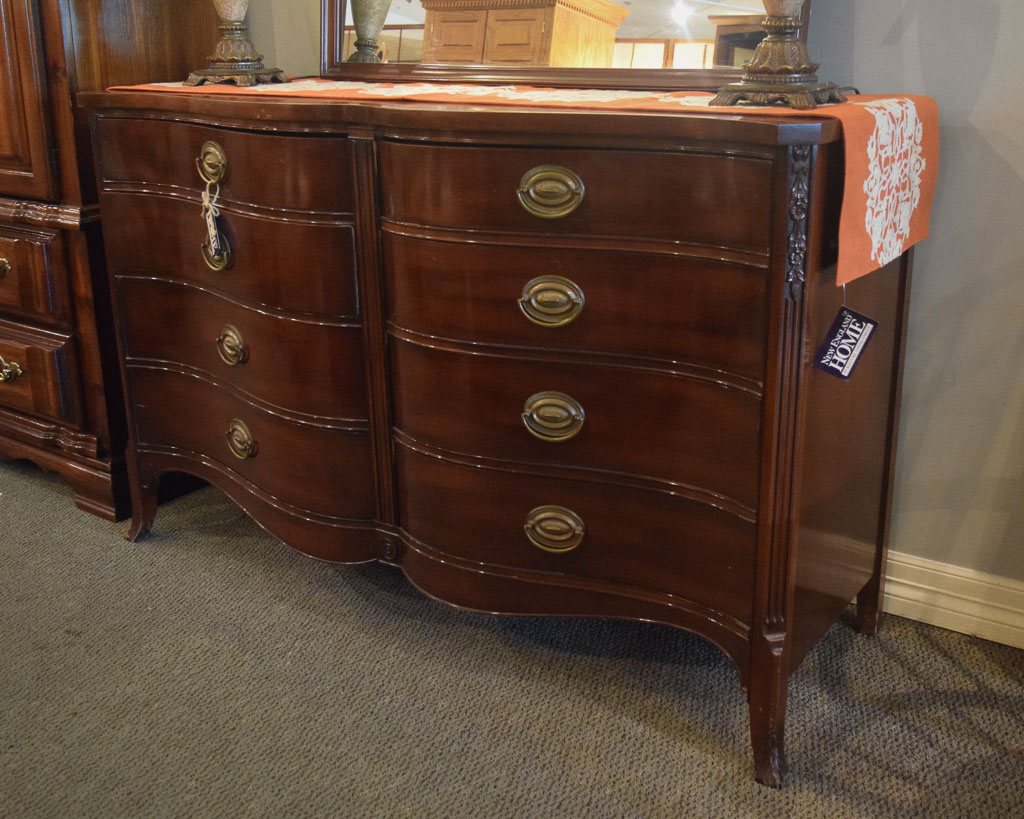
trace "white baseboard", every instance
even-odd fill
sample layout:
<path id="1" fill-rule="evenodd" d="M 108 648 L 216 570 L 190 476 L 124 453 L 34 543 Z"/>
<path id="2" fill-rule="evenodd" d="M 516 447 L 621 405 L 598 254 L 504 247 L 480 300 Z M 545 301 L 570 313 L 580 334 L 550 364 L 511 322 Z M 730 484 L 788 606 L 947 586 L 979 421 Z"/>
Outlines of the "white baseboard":
<path id="1" fill-rule="evenodd" d="M 897 552 L 890 552 L 888 557 L 883 610 L 907 618 L 1019 648 L 1024 648 L 1024 582 L 1014 580 Z"/>

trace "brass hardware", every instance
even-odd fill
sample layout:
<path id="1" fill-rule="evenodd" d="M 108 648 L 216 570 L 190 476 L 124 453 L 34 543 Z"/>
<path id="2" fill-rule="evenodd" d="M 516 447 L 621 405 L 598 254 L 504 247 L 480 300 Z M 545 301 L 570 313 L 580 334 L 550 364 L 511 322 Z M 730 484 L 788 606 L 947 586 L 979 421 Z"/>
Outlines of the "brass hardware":
<path id="1" fill-rule="evenodd" d="M 24 372 L 18 362 L 12 361 L 9 362 L 0 355 L 0 383 L 8 383 L 13 381 L 19 376 Z"/>
<path id="2" fill-rule="evenodd" d="M 531 543 L 542 550 L 554 553 L 563 553 L 571 551 L 580 545 L 586 532 L 582 518 L 573 511 L 561 506 L 553 505 L 538 506 L 529 512 L 524 528 L 527 537 Z"/>
<path id="3" fill-rule="evenodd" d="M 228 446 L 234 456 L 242 460 L 250 457 L 254 457 L 257 451 L 257 445 L 250 431 L 245 423 L 239 419 L 235 418 L 230 423 L 226 433 Z"/>
<path id="4" fill-rule="evenodd" d="M 518 301 L 520 309 L 527 318 L 536 324 L 547 327 L 555 327 L 567 325 L 579 317 L 584 305 L 584 295 L 582 289 L 572 281 L 561 276 L 547 275 L 534 278 L 527 282 Z"/>
<path id="5" fill-rule="evenodd" d="M 577 174 L 563 167 L 546 165 L 533 168 L 522 177 L 517 195 L 522 206 L 530 213 L 541 218 L 550 219 L 564 218 L 577 209 L 583 200 L 584 192 L 583 182 Z"/>
<path id="6" fill-rule="evenodd" d="M 576 436 L 582 429 L 585 418 L 584 410 L 577 400 L 564 393 L 548 391 L 535 394 L 526 400 L 522 414 L 523 424 L 530 433 L 542 441 L 557 442 L 568 440 Z"/>
<path id="7" fill-rule="evenodd" d="M 767 36 L 757 45 L 751 59 L 743 65 L 744 71 L 741 81 L 723 86 L 711 101 L 712 106 L 728 106 L 743 103 L 749 105 L 769 105 L 780 102 L 797 109 L 812 109 L 822 104 L 847 102 L 846 98 L 834 83 L 819 81 L 816 72 L 819 66 L 810 60 L 806 45 L 798 36 L 804 0 L 765 0 L 764 4 L 768 15 L 763 24 Z"/>
<path id="8" fill-rule="evenodd" d="M 220 235 L 221 252 L 215 255 L 211 253 L 208 239 L 202 243 L 202 252 L 205 263 L 213 270 L 218 272 L 227 268 L 231 263 L 231 249 L 227 239 L 224 235 Z"/>
<path id="9" fill-rule="evenodd" d="M 216 341 L 217 351 L 223 361 L 230 366 L 234 366 L 244 362 L 248 356 L 248 350 L 245 345 L 240 331 L 232 325 L 225 325 Z"/>
<path id="10" fill-rule="evenodd" d="M 227 160 L 225 150 L 215 141 L 206 141 L 201 147 L 199 155 L 196 160 L 197 169 L 202 180 L 209 184 L 217 184 L 225 178 L 227 171 Z"/>
<path id="11" fill-rule="evenodd" d="M 10 262 L 5 258 L 0 258 L 0 278 L 3 278 L 7 273 L 11 271 L 12 267 Z"/>

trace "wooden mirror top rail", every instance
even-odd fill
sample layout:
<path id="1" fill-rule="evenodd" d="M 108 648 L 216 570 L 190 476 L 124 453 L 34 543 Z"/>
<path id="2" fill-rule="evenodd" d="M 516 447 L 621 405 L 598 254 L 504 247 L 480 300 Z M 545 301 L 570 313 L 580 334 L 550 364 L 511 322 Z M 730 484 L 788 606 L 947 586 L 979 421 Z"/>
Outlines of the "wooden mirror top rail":
<path id="1" fill-rule="evenodd" d="M 723 66 L 701 69 L 574 68 L 541 66 L 404 63 L 361 64 L 344 62 L 344 51 L 346 0 L 321 0 L 321 75 L 332 79 L 374 82 L 454 82 L 493 84 L 512 84 L 554 87 L 611 88 L 662 90 L 698 90 L 713 91 L 728 83 L 737 81 L 742 74 L 742 68 Z M 806 42 L 811 1 L 806 0 L 802 13 L 801 36 Z"/>

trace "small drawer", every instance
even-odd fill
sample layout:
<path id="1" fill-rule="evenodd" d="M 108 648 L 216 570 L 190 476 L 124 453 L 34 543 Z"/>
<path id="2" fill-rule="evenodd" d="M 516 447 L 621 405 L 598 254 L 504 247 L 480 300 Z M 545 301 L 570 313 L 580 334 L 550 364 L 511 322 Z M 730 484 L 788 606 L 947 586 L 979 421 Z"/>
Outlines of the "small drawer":
<path id="1" fill-rule="evenodd" d="M 681 597 L 749 624 L 751 616 L 750 591 L 754 581 L 756 525 L 714 507 L 669 494 L 619 485 L 551 477 L 537 473 L 495 469 L 429 457 L 399 444 L 396 453 L 400 525 L 410 536 L 443 553 L 489 566 L 574 576 L 637 587 Z"/>
<path id="2" fill-rule="evenodd" d="M 81 405 L 77 381 L 78 368 L 73 337 L 66 334 L 0 321 L 0 406 L 7 408 L 31 413 L 74 425 L 80 421 Z"/>
<path id="3" fill-rule="evenodd" d="M 230 261 L 224 269 L 214 270 L 206 263 L 203 247 L 205 230 L 199 202 L 144 194 L 106 194 L 102 202 L 104 222 L 114 227 L 105 234 L 108 263 L 113 274 L 150 274 L 162 278 L 194 283 L 227 293 L 248 302 L 291 311 L 337 316 L 353 316 L 359 311 L 356 290 L 353 230 L 351 226 L 262 219 L 223 207 L 217 223 L 230 248 Z"/>
<path id="4" fill-rule="evenodd" d="M 766 159 L 680 152 L 442 146 L 387 142 L 380 144 L 382 211 L 386 219 L 423 225 L 465 229 L 660 239 L 767 254 L 770 242 L 772 162 Z"/>
<path id="5" fill-rule="evenodd" d="M 50 318 L 65 321 L 69 318 L 68 284 L 63 258 L 63 239 L 59 232 L 0 225 L 0 309 L 36 318 Z"/>
<path id="6" fill-rule="evenodd" d="M 766 331 L 767 271 L 718 261 L 657 254 L 437 241 L 385 233 L 383 240 L 390 320 L 397 326 L 421 333 L 477 342 L 594 351 L 675 361 L 734 374 L 758 382 L 763 379 Z"/>
<path id="7" fill-rule="evenodd" d="M 205 178 L 201 176 L 196 163 L 208 159 L 212 168 L 223 159 L 220 198 L 225 201 L 265 207 L 352 214 L 354 207 L 350 144 L 343 138 L 287 136 L 256 133 L 160 120 L 99 118 L 99 146 L 104 186 L 126 184 L 160 185 L 196 190 L 205 188 Z M 214 143 L 221 150 L 221 158 L 203 149 L 207 143 Z"/>
<path id="8" fill-rule="evenodd" d="M 647 479 L 678 483 L 752 509 L 758 504 L 761 402 L 757 396 L 713 383 L 643 369 L 572 362 L 535 360 L 476 350 L 472 352 L 391 338 L 394 426 L 414 439 L 447 450 L 503 460 L 623 473 Z"/>
<path id="9" fill-rule="evenodd" d="M 204 371 L 262 401 L 291 411 L 319 417 L 342 419 L 366 419 L 368 411 L 362 350 L 362 333 L 360 325 L 333 323 L 313 318 L 281 318 L 187 284 L 154 279 L 120 277 L 116 286 L 122 321 L 124 353 L 129 360 L 141 358 L 181 363 Z"/>
<path id="10" fill-rule="evenodd" d="M 210 458 L 286 504 L 314 513 L 368 521 L 376 515 L 372 483 L 365 478 L 373 472 L 369 436 L 365 429 L 343 429 L 297 423 L 281 416 L 263 411 L 206 379 L 165 368 L 134 365 L 128 367 L 129 385 L 134 405 L 134 428 L 138 445 L 168 447 Z"/>

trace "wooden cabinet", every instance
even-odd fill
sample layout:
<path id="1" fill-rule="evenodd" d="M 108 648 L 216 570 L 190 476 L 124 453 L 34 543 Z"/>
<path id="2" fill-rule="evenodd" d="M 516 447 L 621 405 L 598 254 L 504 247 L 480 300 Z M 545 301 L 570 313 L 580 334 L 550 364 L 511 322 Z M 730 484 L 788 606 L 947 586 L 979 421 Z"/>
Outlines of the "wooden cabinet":
<path id="1" fill-rule="evenodd" d="M 559 66 L 564 67 L 611 67 L 616 30 L 630 11 L 608 0 L 468 0 L 421 0 L 425 11 L 425 39 L 421 62 L 428 63 Z"/>
<path id="2" fill-rule="evenodd" d="M 74 102 L 79 90 L 100 90 L 111 84 L 182 78 L 201 62 L 216 36 L 216 16 L 207 0 L 186 0 L 171 5 L 159 0 L 0 0 L 0 149 L 0 371 L 0 459 L 27 458 L 71 481 L 78 506 L 108 518 L 123 517 L 129 509 L 124 462 L 125 424 L 96 203 L 92 155 L 85 120 Z"/>
<path id="3" fill-rule="evenodd" d="M 781 778 L 787 677 L 855 596 L 862 631 L 875 630 L 885 556 L 909 272 L 908 256 L 838 290 L 834 258 L 844 159 L 837 123 L 806 118 L 489 110 L 456 106 L 355 105 L 140 93 L 90 96 L 128 398 L 135 538 L 151 528 L 160 476 L 179 470 L 210 480 L 290 547 L 332 562 L 382 560 L 399 566 L 421 590 L 451 604 L 491 612 L 628 618 L 666 623 L 704 636 L 730 657 L 748 694 L 756 775 L 770 784 Z M 880 322 L 854 377 L 841 382 L 811 367 L 808 352 L 824 337 L 843 300 Z M 214 143 L 225 162 L 215 222 L 231 256 L 215 270 L 202 255 L 204 181 L 195 162 Z"/>

